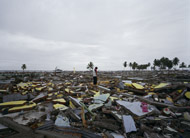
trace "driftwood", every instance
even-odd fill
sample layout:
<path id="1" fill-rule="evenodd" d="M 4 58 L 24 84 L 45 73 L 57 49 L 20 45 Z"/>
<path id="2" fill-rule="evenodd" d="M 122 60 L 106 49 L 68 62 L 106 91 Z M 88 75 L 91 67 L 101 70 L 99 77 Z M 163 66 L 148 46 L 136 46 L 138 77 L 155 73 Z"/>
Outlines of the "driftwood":
<path id="1" fill-rule="evenodd" d="M 90 131 L 82 129 L 69 127 L 56 127 L 52 130 L 54 130 L 54 132 L 56 132 L 68 134 L 80 134 L 83 136 L 81 137 L 88 138 L 102 138 L 102 136 L 96 134 Z"/>
<path id="2" fill-rule="evenodd" d="M 183 89 L 183 91 L 180 95 L 173 99 L 174 103 L 175 102 L 179 99 L 182 98 L 187 90 L 186 88 L 184 91 Z"/>

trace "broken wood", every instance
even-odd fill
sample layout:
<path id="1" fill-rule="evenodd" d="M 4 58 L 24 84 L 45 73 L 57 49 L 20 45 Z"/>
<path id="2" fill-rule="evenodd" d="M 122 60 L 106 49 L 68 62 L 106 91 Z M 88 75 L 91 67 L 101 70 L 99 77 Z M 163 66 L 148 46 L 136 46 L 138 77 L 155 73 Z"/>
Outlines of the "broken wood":
<path id="1" fill-rule="evenodd" d="M 100 121 L 102 122 L 98 121 L 96 121 L 92 122 L 93 125 L 97 127 L 104 128 L 106 129 L 115 131 L 120 129 L 120 127 L 114 124 L 107 123 Z"/>
<path id="2" fill-rule="evenodd" d="M 81 115 L 83 125 L 86 129 L 87 125 L 86 123 L 85 116 L 84 107 L 80 107 L 82 108 Z"/>
<path id="3" fill-rule="evenodd" d="M 132 92 L 142 95 L 146 95 L 147 93 L 145 91 L 134 89 L 127 87 L 125 87 L 125 89 L 131 92 Z"/>
<path id="4" fill-rule="evenodd" d="M 183 89 L 183 91 L 180 95 L 173 99 L 174 103 L 175 102 L 184 96 L 184 95 L 187 90 L 186 88 L 184 91 Z"/>

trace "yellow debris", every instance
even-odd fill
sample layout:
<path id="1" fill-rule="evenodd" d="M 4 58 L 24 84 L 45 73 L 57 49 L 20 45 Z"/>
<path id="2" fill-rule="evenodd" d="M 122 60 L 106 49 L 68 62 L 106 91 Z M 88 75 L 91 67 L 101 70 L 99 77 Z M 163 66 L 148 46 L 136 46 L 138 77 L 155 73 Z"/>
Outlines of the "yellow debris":
<path id="1" fill-rule="evenodd" d="M 127 86 L 132 87 L 132 84 L 130 83 L 124 83 L 126 87 Z"/>
<path id="2" fill-rule="evenodd" d="M 80 101 L 83 99 L 81 98 L 76 98 Z"/>
<path id="3" fill-rule="evenodd" d="M 132 83 L 133 86 L 137 89 L 143 89 L 145 88 L 141 85 L 136 83 Z"/>
<path id="4" fill-rule="evenodd" d="M 69 103 L 70 108 L 75 109 L 76 108 L 72 102 L 70 100 Z"/>
<path id="5" fill-rule="evenodd" d="M 184 113 L 184 118 L 185 120 L 189 120 L 190 122 L 190 114 L 187 112 Z"/>
<path id="6" fill-rule="evenodd" d="M 116 92 L 120 92 L 120 88 L 116 88 L 116 87 L 114 88 L 118 91 Z"/>
<path id="7" fill-rule="evenodd" d="M 157 86 L 154 84 L 150 87 L 153 88 Z"/>
<path id="8" fill-rule="evenodd" d="M 22 92 L 22 95 L 24 95 L 28 93 L 28 91 L 24 91 L 26 92 Z"/>
<path id="9" fill-rule="evenodd" d="M 73 91 L 67 88 L 66 87 L 65 92 L 70 93 L 75 93 Z"/>
<path id="10" fill-rule="evenodd" d="M 48 91 L 52 91 L 53 89 L 54 88 L 49 88 Z"/>
<path id="11" fill-rule="evenodd" d="M 17 105 L 21 105 L 26 103 L 26 101 L 24 100 L 22 101 L 13 101 L 1 103 L 0 106 L 4 106 Z"/>
<path id="12" fill-rule="evenodd" d="M 167 100 L 173 103 L 173 101 L 171 97 L 166 97 Z"/>
<path id="13" fill-rule="evenodd" d="M 169 84 L 167 83 L 161 83 L 153 88 L 157 89 L 162 88 L 167 86 Z"/>
<path id="14" fill-rule="evenodd" d="M 68 107 L 62 104 L 55 104 L 52 106 L 56 109 L 64 110 L 68 109 Z"/>
<path id="15" fill-rule="evenodd" d="M 75 92 L 71 90 L 70 93 L 74 93 Z"/>
<path id="16" fill-rule="evenodd" d="M 58 93 L 59 92 L 55 92 L 54 95 L 57 95 Z"/>
<path id="17" fill-rule="evenodd" d="M 37 87 L 37 85 L 32 84 L 32 87 Z"/>
<path id="18" fill-rule="evenodd" d="M 66 87 L 65 92 L 69 93 L 70 90 L 67 88 Z"/>
<path id="19" fill-rule="evenodd" d="M 45 87 L 38 87 L 40 88 L 34 88 L 38 91 L 42 91 Z"/>
<path id="20" fill-rule="evenodd" d="M 53 84 L 51 83 L 46 84 L 49 86 L 50 86 Z"/>
<path id="21" fill-rule="evenodd" d="M 65 99 L 61 98 L 62 99 L 58 99 L 52 100 L 55 102 L 65 103 L 66 102 Z"/>
<path id="22" fill-rule="evenodd" d="M 109 84 L 111 82 L 109 81 L 100 81 L 100 84 Z"/>
<path id="23" fill-rule="evenodd" d="M 20 82 L 22 83 L 17 84 L 17 87 L 21 87 L 23 89 L 26 87 L 28 87 L 28 84 L 26 83 Z"/>
<path id="24" fill-rule="evenodd" d="M 48 94 L 49 97 L 53 95 L 51 92 L 50 94 Z"/>
<path id="25" fill-rule="evenodd" d="M 89 90 L 95 94 L 97 93 L 97 91 L 91 90 Z"/>
<path id="26" fill-rule="evenodd" d="M 131 92 L 129 92 L 127 93 L 133 95 L 135 93 Z"/>
<path id="27" fill-rule="evenodd" d="M 63 96 L 63 94 L 59 94 L 58 93 L 57 98 L 62 98 Z"/>
<path id="28" fill-rule="evenodd" d="M 100 91 L 98 92 L 93 96 L 96 97 L 94 96 L 99 96 L 100 95 Z"/>
<path id="29" fill-rule="evenodd" d="M 178 90 L 177 90 L 180 94 L 182 91 L 182 89 Z"/>
<path id="30" fill-rule="evenodd" d="M 186 98 L 190 99 L 190 92 L 188 90 L 185 94 Z"/>
<path id="31" fill-rule="evenodd" d="M 157 93 L 151 92 L 149 92 L 148 95 L 155 95 Z"/>
<path id="32" fill-rule="evenodd" d="M 70 84 L 72 83 L 69 82 L 65 83 L 65 85 L 72 85 Z"/>
<path id="33" fill-rule="evenodd" d="M 28 105 L 25 105 L 11 108 L 10 107 L 9 111 L 20 110 L 22 110 L 32 108 L 36 106 L 36 103 L 32 102 Z"/>
<path id="34" fill-rule="evenodd" d="M 112 101 L 117 100 L 119 98 L 111 96 L 109 97 L 111 100 Z"/>
<path id="35" fill-rule="evenodd" d="M 28 85 L 32 84 L 32 82 L 27 82 Z"/>

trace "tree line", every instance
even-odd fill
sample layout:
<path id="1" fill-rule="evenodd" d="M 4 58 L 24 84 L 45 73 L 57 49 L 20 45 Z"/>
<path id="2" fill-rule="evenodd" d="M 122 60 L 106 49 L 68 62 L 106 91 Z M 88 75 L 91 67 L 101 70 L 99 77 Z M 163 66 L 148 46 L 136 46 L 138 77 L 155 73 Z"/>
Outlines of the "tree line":
<path id="1" fill-rule="evenodd" d="M 190 68 L 190 65 L 187 66 L 184 62 L 183 63 L 182 61 L 180 65 L 179 62 L 180 64 L 180 61 L 179 58 L 176 57 L 172 59 L 170 59 L 166 57 L 163 57 L 159 59 L 154 59 L 152 67 L 150 63 L 144 64 L 139 64 L 136 62 L 129 62 L 129 63 L 128 65 L 126 60 L 123 64 L 124 68 L 126 68 L 128 66 L 134 70 L 138 69 L 139 70 L 145 70 L 149 67 L 151 66 L 151 69 L 155 70 L 157 66 L 160 70 L 164 69 L 168 69 L 169 70 L 173 68 L 174 66 L 176 70 L 176 66 L 177 68 L 178 66 L 179 65 L 179 68 L 188 68 L 186 67 Z"/>

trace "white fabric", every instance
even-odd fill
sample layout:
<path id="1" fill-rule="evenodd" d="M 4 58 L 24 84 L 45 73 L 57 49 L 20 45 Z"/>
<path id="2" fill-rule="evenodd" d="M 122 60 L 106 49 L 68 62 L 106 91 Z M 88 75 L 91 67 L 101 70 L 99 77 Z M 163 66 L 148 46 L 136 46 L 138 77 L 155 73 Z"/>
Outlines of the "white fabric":
<path id="1" fill-rule="evenodd" d="M 97 76 L 95 70 L 93 68 L 93 77 L 96 77 Z"/>

